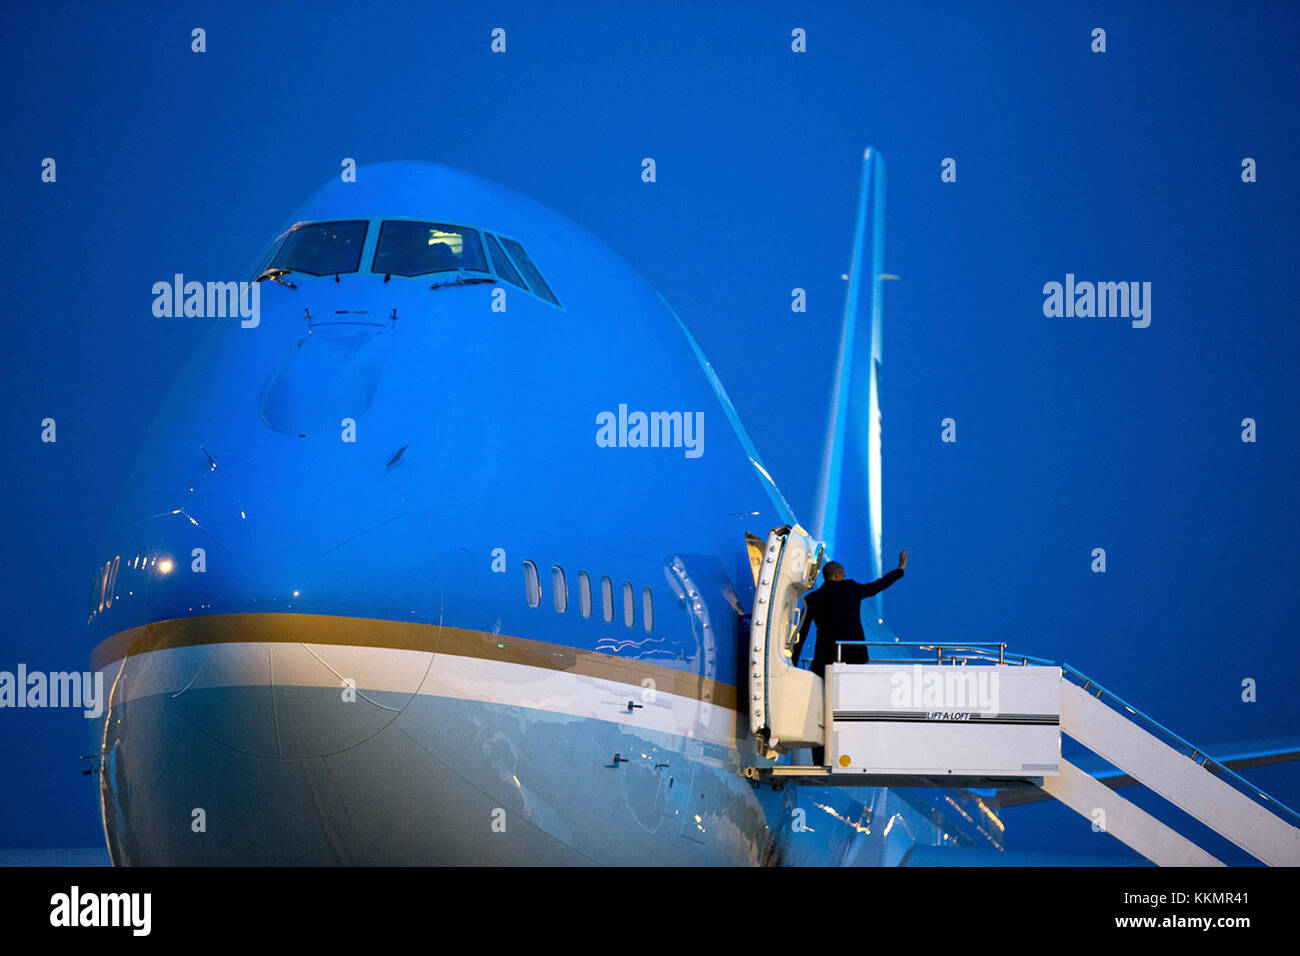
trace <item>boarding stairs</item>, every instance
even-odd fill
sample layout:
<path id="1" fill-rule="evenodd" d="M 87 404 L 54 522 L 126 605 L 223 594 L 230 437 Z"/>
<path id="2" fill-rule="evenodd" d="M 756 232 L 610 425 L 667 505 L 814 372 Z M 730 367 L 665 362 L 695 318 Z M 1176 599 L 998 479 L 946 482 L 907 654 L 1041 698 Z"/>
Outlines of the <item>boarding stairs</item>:
<path id="1" fill-rule="evenodd" d="M 1008 654 L 1005 644 L 839 642 L 838 662 L 827 667 L 826 679 L 794 665 L 789 652 L 799 624 L 800 599 L 815 583 L 825 556 L 823 545 L 797 526 L 776 529 L 752 552 L 756 581 L 749 664 L 749 721 L 760 759 L 776 762 L 797 749 L 824 747 L 821 766 L 768 763 L 743 768 L 743 775 L 757 783 L 991 789 L 1039 788 L 1159 866 L 1222 866 L 1214 856 L 1061 756 L 1062 732 L 1267 865 L 1300 866 L 1300 815 L 1069 665 L 1027 655 Z M 873 664 L 842 663 L 846 647 L 868 646 Z"/>

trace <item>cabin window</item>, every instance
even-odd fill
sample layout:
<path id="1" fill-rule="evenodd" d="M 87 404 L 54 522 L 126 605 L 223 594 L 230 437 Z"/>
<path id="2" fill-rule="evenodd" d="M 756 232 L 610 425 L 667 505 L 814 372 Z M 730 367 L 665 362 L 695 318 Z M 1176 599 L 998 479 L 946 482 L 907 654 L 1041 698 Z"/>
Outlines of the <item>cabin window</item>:
<path id="1" fill-rule="evenodd" d="M 102 604 L 103 596 L 103 583 L 104 567 L 100 566 L 92 576 L 92 586 L 90 591 L 88 612 L 91 617 L 103 610 Z"/>
<path id="2" fill-rule="evenodd" d="M 613 593 L 612 582 L 608 576 L 601 576 L 601 589 L 603 618 L 606 623 L 612 622 L 614 613 L 613 604 Z"/>
<path id="3" fill-rule="evenodd" d="M 357 272 L 368 226 L 367 220 L 305 223 L 294 227 L 284 237 L 269 264 L 269 269 L 281 269 L 318 276 Z"/>
<path id="4" fill-rule="evenodd" d="M 115 592 L 116 582 L 119 566 L 120 556 L 115 556 L 111 563 L 106 586 L 106 596 L 105 607 L 111 607 L 115 597 Z"/>
<path id="5" fill-rule="evenodd" d="M 630 582 L 625 581 L 622 588 L 623 594 L 623 609 L 624 623 L 626 627 L 632 628 L 635 622 L 634 595 L 633 587 Z"/>
<path id="6" fill-rule="evenodd" d="M 563 569 L 557 565 L 552 565 L 553 598 L 555 610 L 559 613 L 564 613 L 567 608 L 567 584 Z"/>
<path id="7" fill-rule="evenodd" d="M 644 630 L 648 633 L 652 631 L 654 618 L 653 601 L 652 593 L 650 587 L 647 586 L 643 588 L 642 596 L 643 610 L 643 622 Z"/>
<path id="8" fill-rule="evenodd" d="M 531 560 L 524 560 L 524 571 L 526 598 L 530 607 L 539 607 L 541 600 L 540 582 L 537 567 Z"/>
<path id="9" fill-rule="evenodd" d="M 534 293 L 558 307 L 560 303 L 520 243 L 514 240 L 502 237 L 502 241 L 511 258 L 518 267 L 520 272 L 525 276 Z"/>
<path id="10" fill-rule="evenodd" d="M 455 271 L 488 272 L 478 231 L 463 227 L 440 223 L 391 220 L 382 223 L 371 272 L 410 277 L 438 272 Z"/>
<path id="11" fill-rule="evenodd" d="M 581 614 L 583 618 L 590 618 L 592 611 L 592 596 L 590 580 L 588 574 L 584 571 L 579 570 L 578 576 L 580 607 Z"/>

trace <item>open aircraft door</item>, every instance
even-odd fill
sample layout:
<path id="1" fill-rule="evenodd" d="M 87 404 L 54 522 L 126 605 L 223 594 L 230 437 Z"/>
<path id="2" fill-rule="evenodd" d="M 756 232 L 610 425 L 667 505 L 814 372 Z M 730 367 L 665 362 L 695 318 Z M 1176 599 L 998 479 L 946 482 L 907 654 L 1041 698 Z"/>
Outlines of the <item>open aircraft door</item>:
<path id="1" fill-rule="evenodd" d="M 797 526 L 776 528 L 768 536 L 758 568 L 755 602 L 751 623 L 749 688 L 750 724 L 761 756 L 772 759 L 797 747 L 823 746 L 825 737 L 823 678 L 796 666 L 789 653 L 800 624 L 801 597 L 815 584 L 824 556 L 824 546 Z"/>

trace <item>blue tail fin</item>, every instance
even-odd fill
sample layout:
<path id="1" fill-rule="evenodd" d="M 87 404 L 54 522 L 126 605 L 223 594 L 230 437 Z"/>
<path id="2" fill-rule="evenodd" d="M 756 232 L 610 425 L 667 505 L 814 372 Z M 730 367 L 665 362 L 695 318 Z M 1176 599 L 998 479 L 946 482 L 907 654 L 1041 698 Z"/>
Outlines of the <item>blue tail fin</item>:
<path id="1" fill-rule="evenodd" d="M 881 426 L 880 397 L 885 165 L 879 152 L 869 147 L 865 152 L 841 340 L 812 533 L 824 541 L 828 557 L 843 564 L 850 578 L 869 581 L 882 576 L 881 533 Z M 882 617 L 880 594 L 862 602 L 864 627 L 875 625 Z"/>

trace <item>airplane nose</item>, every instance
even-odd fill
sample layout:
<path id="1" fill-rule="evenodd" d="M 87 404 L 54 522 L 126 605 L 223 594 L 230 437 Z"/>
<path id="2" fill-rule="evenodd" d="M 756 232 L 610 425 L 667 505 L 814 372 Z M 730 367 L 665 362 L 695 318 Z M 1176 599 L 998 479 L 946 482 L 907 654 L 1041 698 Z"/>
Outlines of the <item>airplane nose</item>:
<path id="1" fill-rule="evenodd" d="M 390 629 L 437 631 L 437 626 L 291 613 L 209 615 L 151 625 L 169 632 L 155 637 L 166 648 L 129 658 L 125 666 L 129 697 L 164 694 L 172 712 L 217 742 L 242 753 L 269 758 L 319 757 L 341 752 L 377 734 L 403 711 L 423 683 L 434 655 L 428 651 L 387 647 L 396 641 L 383 632 Z"/>
<path id="2" fill-rule="evenodd" d="M 115 865 L 321 865 L 358 862 L 394 864 L 507 864 L 528 860 L 572 864 L 592 861 L 572 847 L 573 826 L 549 805 L 556 754 L 616 749 L 628 743 L 590 739 L 587 721 L 547 716 L 536 723 L 519 710 L 478 697 L 492 686 L 476 677 L 473 665 L 450 666 L 414 645 L 427 639 L 434 648 L 457 647 L 455 633 L 438 625 L 335 618 L 327 625 L 307 614 L 218 615 L 167 622 L 182 630 L 153 634 L 158 642 L 179 645 L 144 650 L 145 641 L 108 669 L 112 690 L 96 733 L 101 749 L 99 788 L 104 827 Z M 523 823 L 484 841 L 483 826 L 504 812 Z M 225 643 L 184 645 L 222 636 Z M 525 747 L 525 739 L 544 741 L 540 747 Z"/>
<path id="3" fill-rule="evenodd" d="M 392 725 L 415 698 L 430 669 L 432 651 L 371 645 L 416 640 L 412 628 L 436 633 L 439 626 L 289 613 L 239 613 L 175 619 L 149 624 L 129 639 L 127 657 L 102 663 L 111 692 L 96 737 L 101 748 L 100 795 L 104 823 L 114 863 L 297 863 L 317 865 L 351 861 L 361 845 L 353 821 L 365 804 L 348 809 L 329 761 L 354 761 L 360 753 L 383 755 L 404 733 Z M 276 793 L 275 804 L 259 802 L 258 795 Z M 395 635 L 383 630 L 389 626 L 405 630 Z"/>
<path id="4" fill-rule="evenodd" d="M 336 429 L 343 418 L 358 418 L 370 407 L 392 342 L 390 323 L 372 321 L 365 315 L 338 314 L 327 321 L 310 324 L 306 335 L 291 348 L 267 385 L 260 407 L 261 419 L 271 428 L 284 434 L 297 435 L 315 434 L 327 428 Z"/>

